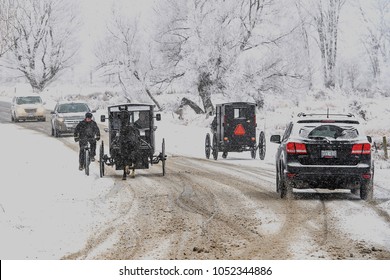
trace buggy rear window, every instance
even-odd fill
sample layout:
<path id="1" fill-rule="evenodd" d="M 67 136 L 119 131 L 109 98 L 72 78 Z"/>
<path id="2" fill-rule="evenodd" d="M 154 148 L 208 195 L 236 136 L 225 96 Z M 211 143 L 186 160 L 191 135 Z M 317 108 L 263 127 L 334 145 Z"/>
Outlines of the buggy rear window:
<path id="1" fill-rule="evenodd" d="M 359 133 L 357 127 L 353 126 L 345 125 L 339 126 L 341 125 L 329 124 L 325 124 L 323 125 L 318 125 L 314 126 L 310 125 L 301 126 L 299 130 L 299 136 L 303 138 L 314 139 L 329 139 L 327 138 L 334 139 L 355 139 L 359 137 Z"/>
<path id="2" fill-rule="evenodd" d="M 254 108 L 250 107 L 242 107 L 240 108 L 233 108 L 233 118 L 236 119 L 244 119 L 253 117 L 254 113 Z"/>

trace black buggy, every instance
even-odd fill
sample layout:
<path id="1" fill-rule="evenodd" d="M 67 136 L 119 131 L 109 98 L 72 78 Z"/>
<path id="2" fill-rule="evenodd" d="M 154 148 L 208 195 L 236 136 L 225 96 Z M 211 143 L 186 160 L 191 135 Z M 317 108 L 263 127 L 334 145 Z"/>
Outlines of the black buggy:
<path id="1" fill-rule="evenodd" d="M 226 158 L 229 152 L 237 152 L 250 151 L 252 159 L 256 159 L 256 152 L 258 149 L 260 159 L 263 160 L 265 156 L 266 146 L 265 134 L 262 130 L 259 135 L 259 143 L 256 142 L 256 129 L 257 125 L 256 120 L 256 104 L 245 102 L 235 102 L 231 103 L 216 104 L 216 113 L 213 121 L 211 125 L 212 137 L 212 143 L 208 132 L 205 141 L 205 155 L 208 160 L 210 156 L 210 152 L 212 152 L 213 158 L 217 160 L 219 151 L 223 152 L 222 157 Z"/>
<path id="2" fill-rule="evenodd" d="M 161 114 L 154 115 L 154 105 L 144 104 L 121 104 L 121 105 L 108 106 L 108 127 L 105 131 L 109 133 L 109 148 L 110 156 L 104 153 L 104 145 L 102 140 L 100 148 L 99 160 L 100 168 L 100 176 L 103 177 L 105 171 L 104 169 L 105 165 L 114 166 L 116 170 L 123 170 L 123 180 L 131 173 L 131 177 L 135 177 L 135 169 L 148 169 L 149 165 L 157 164 L 162 161 L 162 175 L 165 176 L 165 163 L 166 159 L 165 150 L 165 142 L 163 138 L 162 143 L 162 147 L 161 151 L 158 155 L 154 155 L 155 149 L 155 131 L 157 128 L 154 124 L 154 119 L 161 120 Z M 105 115 L 102 115 L 100 120 L 104 123 L 107 118 Z"/>

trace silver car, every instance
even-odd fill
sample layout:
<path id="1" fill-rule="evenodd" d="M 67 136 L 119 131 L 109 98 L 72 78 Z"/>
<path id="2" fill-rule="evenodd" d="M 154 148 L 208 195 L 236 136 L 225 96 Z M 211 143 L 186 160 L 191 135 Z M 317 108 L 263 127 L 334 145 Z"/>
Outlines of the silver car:
<path id="1" fill-rule="evenodd" d="M 84 119 L 87 112 L 95 112 L 95 110 L 92 111 L 86 103 L 82 102 L 60 102 L 56 104 L 54 109 L 51 113 L 51 132 L 52 136 L 58 137 L 62 134 L 69 133 L 73 133 L 75 128 L 78 123 Z"/>

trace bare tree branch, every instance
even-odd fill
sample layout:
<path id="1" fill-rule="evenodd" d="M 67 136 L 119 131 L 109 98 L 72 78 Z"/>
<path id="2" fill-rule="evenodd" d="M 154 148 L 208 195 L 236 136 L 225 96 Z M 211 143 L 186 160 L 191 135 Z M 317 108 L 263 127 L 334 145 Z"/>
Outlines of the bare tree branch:
<path id="1" fill-rule="evenodd" d="M 40 92 L 56 78 L 59 73 L 71 64 L 71 60 L 77 51 L 73 44 L 75 40 L 74 35 L 77 29 L 78 25 L 77 19 L 70 6 L 63 2 L 56 0 L 23 0 L 16 11 L 16 18 L 12 30 L 12 39 L 13 43 L 12 50 L 15 59 L 9 61 L 9 67 L 15 68 L 24 74 L 35 92 Z"/>

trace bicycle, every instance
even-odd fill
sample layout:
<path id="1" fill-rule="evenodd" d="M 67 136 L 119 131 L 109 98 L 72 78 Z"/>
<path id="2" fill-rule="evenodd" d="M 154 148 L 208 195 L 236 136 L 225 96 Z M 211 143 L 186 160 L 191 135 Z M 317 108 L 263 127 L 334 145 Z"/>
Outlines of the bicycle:
<path id="1" fill-rule="evenodd" d="M 86 141 L 85 145 L 81 148 L 82 150 L 82 156 L 84 159 L 84 170 L 86 175 L 89 176 L 89 168 L 91 161 L 91 155 L 90 157 L 91 151 L 91 146 L 90 142 L 91 140 L 96 141 L 96 138 L 89 138 L 83 141 Z"/>

